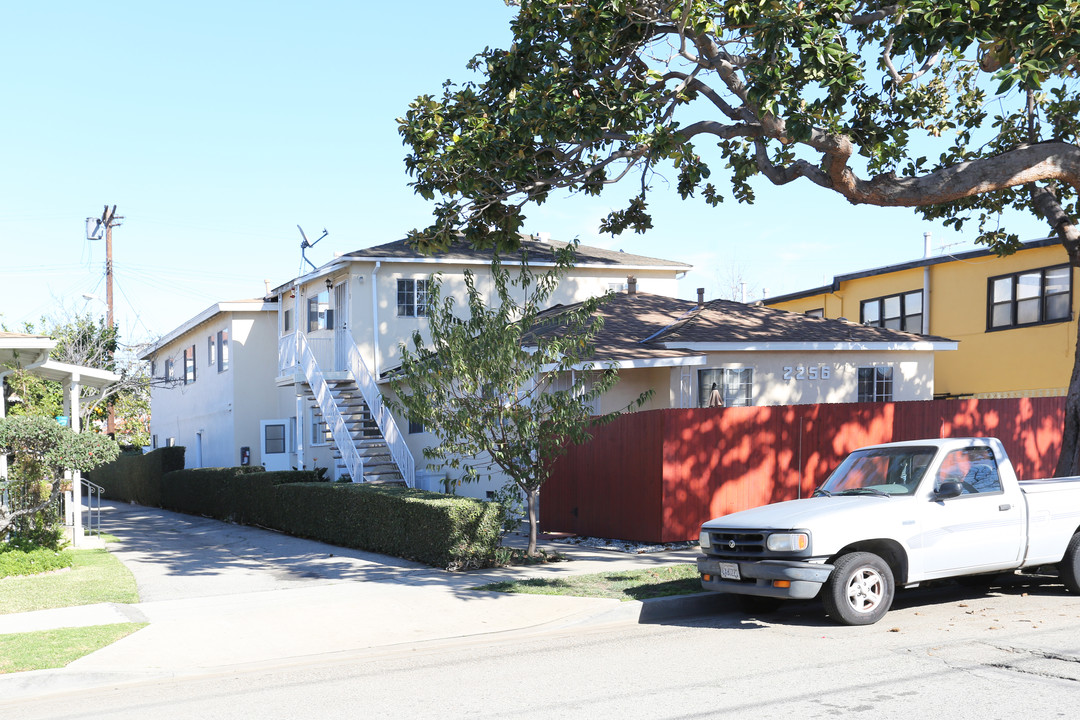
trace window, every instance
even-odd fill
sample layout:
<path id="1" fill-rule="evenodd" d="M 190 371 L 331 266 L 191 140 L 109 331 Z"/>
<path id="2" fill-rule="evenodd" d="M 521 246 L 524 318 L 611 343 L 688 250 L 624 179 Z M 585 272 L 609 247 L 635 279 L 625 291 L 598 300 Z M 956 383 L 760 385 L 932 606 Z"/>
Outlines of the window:
<path id="1" fill-rule="evenodd" d="M 174 376 L 174 361 L 170 358 L 165 360 L 165 374 L 164 376 L 165 380 L 172 380 Z"/>
<path id="2" fill-rule="evenodd" d="M 422 421 L 412 420 L 414 419 L 409 419 L 409 428 L 408 430 L 409 434 L 417 434 L 425 432 L 425 427 Z"/>
<path id="3" fill-rule="evenodd" d="M 184 354 L 184 385 L 195 383 L 196 377 L 195 344 L 185 349 Z"/>
<path id="4" fill-rule="evenodd" d="M 219 373 L 226 371 L 229 366 L 229 335 L 228 330 L 220 330 L 217 334 L 216 342 L 217 352 L 217 369 Z"/>
<path id="5" fill-rule="evenodd" d="M 398 279 L 397 284 L 397 294 L 398 316 L 422 317 L 427 315 L 427 298 L 428 280 L 408 280 Z"/>
<path id="6" fill-rule="evenodd" d="M 893 367 L 864 367 L 858 369 L 858 402 L 891 402 L 893 398 Z"/>
<path id="7" fill-rule="evenodd" d="M 293 329 L 292 315 L 293 313 L 292 309 L 284 309 L 282 315 L 282 336 L 291 333 Z"/>
<path id="8" fill-rule="evenodd" d="M 331 330 L 334 326 L 334 312 L 330 305 L 329 299 L 330 297 L 329 291 L 324 291 L 308 298 L 308 305 L 307 318 L 308 332 L 320 330 Z"/>
<path id="9" fill-rule="evenodd" d="M 150 375 L 153 379 L 156 375 L 156 370 L 157 366 L 156 364 L 156 360 L 152 359 L 150 363 Z"/>
<path id="10" fill-rule="evenodd" d="M 698 374 L 699 394 L 699 407 L 708 407 L 712 384 L 716 383 L 723 396 L 724 405 L 727 407 L 752 405 L 753 368 L 726 368 L 720 369 L 699 370 Z"/>
<path id="11" fill-rule="evenodd" d="M 284 424 L 267 424 L 264 431 L 265 433 L 264 444 L 266 453 L 279 454 L 286 452 L 286 436 Z"/>
<path id="12" fill-rule="evenodd" d="M 902 294 L 894 295 L 863 301 L 860 308 L 862 324 L 915 333 L 921 333 L 923 320 L 923 302 L 922 291 L 915 291 Z"/>
<path id="13" fill-rule="evenodd" d="M 824 308 L 814 308 L 816 309 L 807 310 L 804 314 L 809 317 L 824 318 Z"/>
<path id="14" fill-rule="evenodd" d="M 327 424 L 322 416 L 313 413 L 311 425 L 311 445 L 326 445 L 330 443 L 332 438 L 332 434 Z"/>
<path id="15" fill-rule="evenodd" d="M 1003 491 L 995 458 L 991 449 L 987 447 L 973 447 L 951 451 L 943 460 L 936 479 L 935 490 L 944 482 L 961 482 L 963 495 L 982 493 L 997 493 Z"/>
<path id="16" fill-rule="evenodd" d="M 207 367 L 213 367 L 216 363 L 216 345 L 214 336 L 212 335 L 207 338 Z"/>
<path id="17" fill-rule="evenodd" d="M 1071 316 L 1071 274 L 1069 266 L 1063 265 L 989 278 L 987 330 L 992 330 L 1045 323 L 1068 321 Z"/>

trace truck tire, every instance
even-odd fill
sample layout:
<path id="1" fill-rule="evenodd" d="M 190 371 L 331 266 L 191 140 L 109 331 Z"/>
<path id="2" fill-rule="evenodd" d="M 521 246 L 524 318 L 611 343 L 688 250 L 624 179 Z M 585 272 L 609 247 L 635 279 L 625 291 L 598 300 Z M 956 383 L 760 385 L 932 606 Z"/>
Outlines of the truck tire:
<path id="1" fill-rule="evenodd" d="M 1080 594 L 1080 532 L 1072 536 L 1062 560 L 1058 565 L 1059 576 L 1070 593 Z"/>
<path id="2" fill-rule="evenodd" d="M 842 556 L 835 562 L 833 571 L 823 589 L 823 603 L 827 614 L 838 622 L 848 625 L 870 625 L 881 619 L 891 606 L 895 593 L 894 576 L 888 564 L 877 555 L 865 552 L 854 552 Z"/>

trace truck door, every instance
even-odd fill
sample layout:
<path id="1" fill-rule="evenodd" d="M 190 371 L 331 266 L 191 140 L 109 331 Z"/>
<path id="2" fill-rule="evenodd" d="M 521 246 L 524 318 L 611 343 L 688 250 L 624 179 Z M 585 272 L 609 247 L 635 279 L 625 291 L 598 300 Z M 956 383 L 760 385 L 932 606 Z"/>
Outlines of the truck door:
<path id="1" fill-rule="evenodd" d="M 952 451 L 944 458 L 934 479 L 935 491 L 944 481 L 962 482 L 963 493 L 958 497 L 921 503 L 923 510 L 917 542 L 913 543 L 913 550 L 918 554 L 925 578 L 942 577 L 969 571 L 992 571 L 1014 567 L 1019 563 L 1025 542 L 1025 527 L 1024 504 L 1018 487 L 1004 486 L 991 447 L 976 446 Z"/>

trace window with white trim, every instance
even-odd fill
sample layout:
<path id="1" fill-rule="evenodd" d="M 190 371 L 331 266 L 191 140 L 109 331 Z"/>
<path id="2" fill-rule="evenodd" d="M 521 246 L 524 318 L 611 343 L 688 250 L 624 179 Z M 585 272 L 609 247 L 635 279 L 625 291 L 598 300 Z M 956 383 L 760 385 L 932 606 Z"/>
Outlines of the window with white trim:
<path id="1" fill-rule="evenodd" d="M 397 315 L 404 317 L 423 317 L 427 315 L 427 304 L 428 280 L 398 279 L 397 284 Z"/>
<path id="2" fill-rule="evenodd" d="M 184 385 L 195 383 L 196 378 L 196 347 L 194 344 L 184 350 Z"/>
<path id="3" fill-rule="evenodd" d="M 214 336 L 212 335 L 207 337 L 207 367 L 212 367 L 217 363 L 216 356 L 216 344 Z"/>
<path id="4" fill-rule="evenodd" d="M 330 306 L 330 293 L 326 290 L 308 298 L 307 331 L 312 332 L 320 330 L 332 330 L 334 326 L 334 311 Z"/>
<path id="5" fill-rule="evenodd" d="M 1072 304 L 1071 297 L 1072 274 L 1069 265 L 1060 265 L 989 278 L 987 322 L 987 330 L 993 330 L 1055 322 L 1070 321 Z"/>
<path id="6" fill-rule="evenodd" d="M 893 368 L 886 366 L 858 367 L 858 402 L 891 402 L 893 398 Z"/>
<path id="7" fill-rule="evenodd" d="M 226 371 L 229 366 L 229 357 L 230 353 L 229 338 L 229 333 L 227 329 L 219 330 L 216 337 L 217 359 L 217 369 L 219 373 Z"/>
<path id="8" fill-rule="evenodd" d="M 752 406 L 753 374 L 753 368 L 724 368 L 720 369 L 698 370 L 699 407 L 708 407 L 712 386 L 715 382 L 722 395 L 725 407 L 744 406 Z"/>

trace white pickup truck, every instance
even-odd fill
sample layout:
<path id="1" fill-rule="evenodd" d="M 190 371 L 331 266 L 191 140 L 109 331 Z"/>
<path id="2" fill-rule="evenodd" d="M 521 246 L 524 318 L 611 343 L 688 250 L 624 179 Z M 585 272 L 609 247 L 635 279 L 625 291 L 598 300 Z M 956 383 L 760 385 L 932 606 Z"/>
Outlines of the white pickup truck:
<path id="1" fill-rule="evenodd" d="M 952 438 L 893 443 L 864 448 L 851 453 L 811 497 L 759 507 L 710 520 L 702 526 L 697 564 L 704 590 L 743 595 L 746 602 L 766 605 L 777 599 L 809 599 L 821 594 L 827 614 L 842 624 L 861 625 L 876 623 L 891 607 L 896 587 L 913 587 L 928 580 L 985 575 L 1053 565 L 1070 593 L 1080 593 L 1080 477 L 1019 481 L 1000 441 L 990 438 Z"/>

